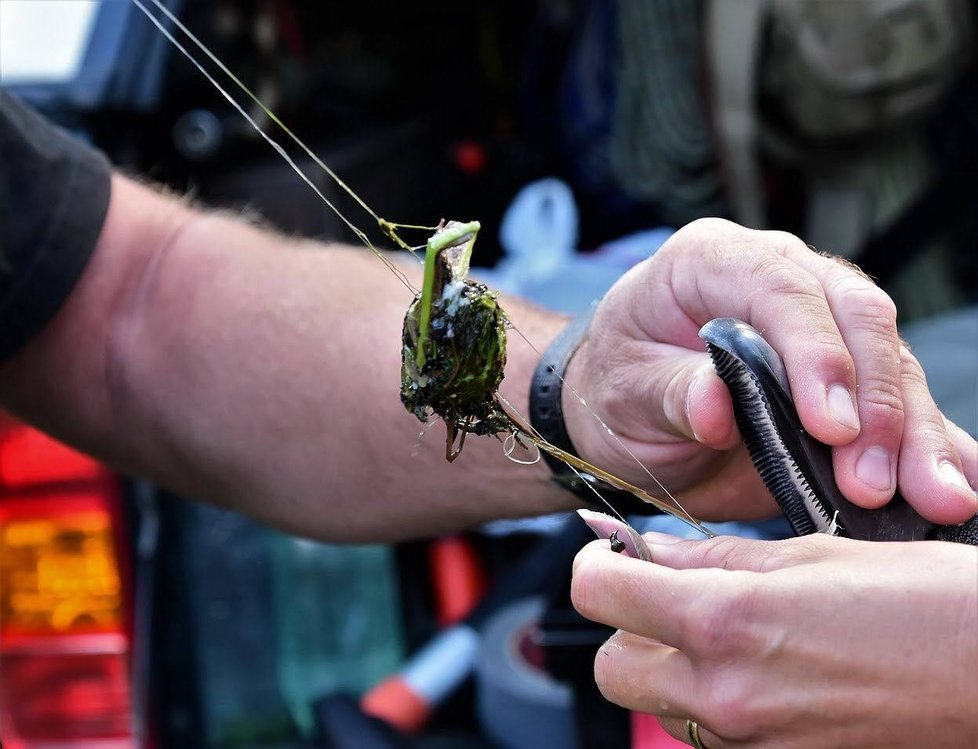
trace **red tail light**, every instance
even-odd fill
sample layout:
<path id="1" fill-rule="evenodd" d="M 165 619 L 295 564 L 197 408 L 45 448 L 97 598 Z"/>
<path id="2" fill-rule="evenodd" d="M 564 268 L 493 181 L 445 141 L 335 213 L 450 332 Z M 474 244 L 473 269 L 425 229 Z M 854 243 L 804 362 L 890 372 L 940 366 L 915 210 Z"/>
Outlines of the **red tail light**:
<path id="1" fill-rule="evenodd" d="M 130 673 L 131 634 L 126 607 L 125 567 L 119 553 L 120 521 L 117 479 L 98 463 L 28 427 L 0 423 L 0 736 L 8 749 L 125 749 L 135 746 L 131 724 L 132 691 Z"/>

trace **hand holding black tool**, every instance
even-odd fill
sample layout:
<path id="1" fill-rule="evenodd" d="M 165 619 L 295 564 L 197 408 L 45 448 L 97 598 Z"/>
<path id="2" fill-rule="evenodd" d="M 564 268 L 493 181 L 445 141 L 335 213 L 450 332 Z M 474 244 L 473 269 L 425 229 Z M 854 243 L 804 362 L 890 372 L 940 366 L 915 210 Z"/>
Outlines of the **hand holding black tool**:
<path id="1" fill-rule="evenodd" d="M 876 510 L 867 510 L 848 501 L 836 485 L 830 448 L 813 437 L 804 429 L 795 409 L 785 369 L 779 355 L 752 326 L 732 318 L 717 318 L 704 325 L 700 331 L 719 375 L 730 391 L 738 427 L 761 478 L 798 535 L 820 532 L 860 539 L 885 541 L 935 539 L 978 545 L 978 516 L 959 526 L 939 526 L 920 516 L 898 492 L 887 504 Z"/>

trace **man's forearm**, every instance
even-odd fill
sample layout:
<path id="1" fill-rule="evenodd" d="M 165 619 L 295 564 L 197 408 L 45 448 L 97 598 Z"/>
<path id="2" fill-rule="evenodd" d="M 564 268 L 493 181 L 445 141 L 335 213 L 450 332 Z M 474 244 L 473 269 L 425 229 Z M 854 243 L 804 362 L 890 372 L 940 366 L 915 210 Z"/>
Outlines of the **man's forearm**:
<path id="1" fill-rule="evenodd" d="M 419 441 L 422 426 L 399 403 L 400 325 L 412 294 L 373 256 L 365 250 L 284 239 L 225 216 L 202 213 L 117 176 L 108 218 L 92 263 L 63 308 L 45 331 L 0 372 L 4 402 L 50 431 L 129 470 L 149 476 L 181 492 L 233 506 L 269 522 L 308 534 L 339 539 L 392 538 L 433 532 L 503 515 L 528 514 L 571 506 L 574 500 L 549 484 L 545 466 L 522 467 L 507 461 L 497 439 L 472 438 L 456 464 L 445 463 L 443 426 L 435 423 Z M 538 355 L 518 336 L 511 336 L 503 395 L 525 414 L 528 383 Z M 513 321 L 538 348 L 547 345 L 562 320 L 509 300 L 503 304 Z"/>

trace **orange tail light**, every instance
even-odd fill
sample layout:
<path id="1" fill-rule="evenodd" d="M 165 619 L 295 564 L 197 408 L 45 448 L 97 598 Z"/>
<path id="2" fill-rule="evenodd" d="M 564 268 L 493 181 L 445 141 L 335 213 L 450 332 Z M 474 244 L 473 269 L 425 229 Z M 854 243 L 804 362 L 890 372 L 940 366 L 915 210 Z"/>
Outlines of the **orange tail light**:
<path id="1" fill-rule="evenodd" d="M 8 749 L 81 749 L 122 749 L 135 746 L 131 724 L 130 632 L 126 604 L 125 568 L 119 553 L 118 481 L 99 463 L 25 426 L 0 426 L 0 736 Z"/>

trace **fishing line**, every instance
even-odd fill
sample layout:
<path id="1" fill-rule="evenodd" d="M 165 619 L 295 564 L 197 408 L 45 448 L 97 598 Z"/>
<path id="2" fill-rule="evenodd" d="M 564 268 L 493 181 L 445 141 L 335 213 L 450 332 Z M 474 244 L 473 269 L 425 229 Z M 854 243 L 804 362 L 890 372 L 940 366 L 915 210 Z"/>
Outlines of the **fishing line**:
<path id="1" fill-rule="evenodd" d="M 583 473 L 574 466 L 566 464 L 577 477 L 616 518 L 627 524 L 627 520 L 622 515 L 600 492 L 592 483 L 586 479 Z M 528 419 L 526 419 L 502 395 L 497 393 L 497 398 L 515 413 L 521 417 L 529 429 L 527 436 L 543 441 L 543 438 L 535 428 L 533 428 Z M 540 449 L 539 445 L 534 440 L 533 444 L 537 447 L 538 453 L 537 463 L 539 460 L 539 453 Z M 515 444 L 515 435 L 510 434 L 507 439 L 512 438 Z M 505 453 L 505 447 L 506 443 L 504 441 L 504 455 Z"/>
<path id="2" fill-rule="evenodd" d="M 517 458 L 514 453 L 518 446 L 526 448 L 518 443 L 515 433 L 510 433 L 503 441 L 503 451 L 504 457 L 517 464 L 522 465 L 534 465 L 541 461 L 542 455 L 539 447 L 531 443 L 536 451 L 534 457 L 527 459 Z"/>
<path id="3" fill-rule="evenodd" d="M 159 10 L 193 42 L 244 93 L 276 124 L 324 171 L 383 228 L 392 227 L 427 229 L 435 228 L 398 224 L 394 224 L 383 219 L 324 162 L 300 139 L 215 55 L 170 11 L 158 0 L 151 0 L 155 7 Z M 141 2 L 141 0 L 132 0 L 171 41 L 175 41 Z M 181 48 L 198 68 L 197 61 Z M 248 118 L 252 125 L 261 131 L 251 118 Z M 217 85 L 212 78 L 211 82 Z"/>
<path id="4" fill-rule="evenodd" d="M 305 184 L 309 186 L 325 205 L 377 256 L 412 294 L 419 293 L 406 275 L 371 242 L 367 235 L 340 211 L 315 184 L 281 145 L 267 133 L 243 107 L 164 25 L 141 0 L 131 0 L 168 41 L 182 53 L 252 127 L 286 162 Z M 218 58 L 172 13 L 158 0 L 149 1 L 199 49 L 273 122 L 378 224 L 383 233 L 418 259 L 417 248 L 407 245 L 394 231 L 399 228 L 431 230 L 435 227 L 390 222 L 380 216 L 296 135 Z M 560 377 L 561 382 L 576 396 L 581 404 L 614 439 L 621 448 L 647 475 L 679 510 L 669 513 L 704 533 L 709 533 L 697 520 L 690 515 L 676 498 L 622 440 L 586 402 L 580 394 Z M 495 395 L 530 429 L 522 429 L 540 450 L 540 442 L 548 444 L 529 424 L 528 420 L 498 394 Z M 624 521 L 621 515 L 584 476 L 576 466 L 568 466 L 613 514 Z M 544 356 L 511 321 L 507 321 L 508 327 L 515 331 L 542 361 Z M 512 457 L 512 448 L 506 457 L 519 463 L 523 462 Z"/>
<path id="5" fill-rule="evenodd" d="M 413 294 L 419 293 L 404 273 L 399 269 L 374 246 L 364 232 L 352 223 L 325 195 L 312 181 L 282 146 L 269 135 L 255 120 L 221 85 L 215 78 L 148 9 L 140 0 L 131 0 L 170 42 L 184 55 L 254 129 L 286 162 L 293 170 L 340 219 L 394 274 Z M 350 195 L 384 226 L 397 226 L 381 219 L 301 141 L 235 76 L 180 22 L 157 0 L 151 0 L 167 17 L 217 64 L 238 86 L 246 94 L 308 154 Z M 401 242 L 402 246 L 417 257 L 413 249 Z"/>
<path id="6" fill-rule="evenodd" d="M 435 424 L 443 421 L 440 416 L 435 415 L 423 423 L 412 448 L 411 455 L 412 458 L 417 458 L 420 453 L 421 446 L 426 436 L 428 430 Z"/>
<path id="7" fill-rule="evenodd" d="M 679 501 L 624 442 L 621 437 L 610 428 L 597 412 L 592 409 L 583 397 L 573 386 L 568 384 L 563 376 L 555 368 L 554 373 L 564 387 L 568 388 L 586 410 L 615 441 L 622 450 L 631 458 L 660 489 L 682 515 L 681 519 L 686 520 L 699 530 L 703 530 L 699 523 L 683 506 Z M 544 356 L 522 332 L 516 326 L 511 324 L 511 327 L 537 355 L 542 361 Z M 609 503 L 602 498 L 605 504 Z"/>
<path id="8" fill-rule="evenodd" d="M 679 505 L 680 510 L 670 506 L 662 500 L 643 489 L 548 442 L 498 391 L 494 396 L 497 404 L 510 419 L 523 436 L 528 439 L 540 449 L 561 461 L 586 485 L 613 514 L 627 524 L 626 520 L 598 490 L 594 484 L 595 480 L 629 493 L 669 515 L 685 523 L 707 537 L 715 537 L 715 533 L 691 516 Z M 585 408 L 601 420 L 585 402 Z M 674 503 L 678 506 L 678 501 L 670 495 Z M 636 462 L 637 457 L 630 453 Z"/>

